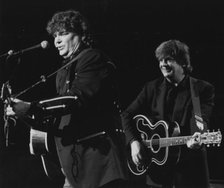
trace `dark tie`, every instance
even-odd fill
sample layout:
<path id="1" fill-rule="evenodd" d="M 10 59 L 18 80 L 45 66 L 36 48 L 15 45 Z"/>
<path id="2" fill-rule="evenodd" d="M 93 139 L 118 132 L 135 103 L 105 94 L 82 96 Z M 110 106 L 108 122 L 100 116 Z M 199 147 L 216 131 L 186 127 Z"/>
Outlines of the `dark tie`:
<path id="1" fill-rule="evenodd" d="M 173 112 L 175 99 L 176 99 L 176 88 L 173 86 L 169 86 L 167 92 L 166 96 L 165 109 L 165 115 L 167 118 L 167 120 L 172 121 Z"/>

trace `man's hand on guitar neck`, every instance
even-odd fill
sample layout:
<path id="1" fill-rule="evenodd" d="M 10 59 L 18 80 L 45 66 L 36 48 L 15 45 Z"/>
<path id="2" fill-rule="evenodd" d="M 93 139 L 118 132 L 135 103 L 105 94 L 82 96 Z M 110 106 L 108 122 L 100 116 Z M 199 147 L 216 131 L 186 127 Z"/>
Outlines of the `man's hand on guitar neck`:
<path id="1" fill-rule="evenodd" d="M 202 144 L 201 139 L 201 133 L 197 132 L 195 132 L 191 138 L 191 139 L 188 140 L 187 143 L 186 142 L 188 148 L 193 149 L 199 149 L 200 148 Z"/>
<path id="2" fill-rule="evenodd" d="M 132 159 L 134 163 L 136 166 L 143 165 L 144 161 L 144 156 L 145 158 L 144 153 L 145 153 L 143 145 L 137 140 L 132 140 L 134 141 L 131 141 L 130 145 L 131 149 L 131 153 Z"/>
<path id="3" fill-rule="evenodd" d="M 9 116 L 14 116 L 21 117 L 27 115 L 27 113 L 29 109 L 31 104 L 30 102 L 26 102 L 18 99 L 12 98 L 11 101 L 11 105 L 7 106 L 6 111 L 6 115 Z"/>

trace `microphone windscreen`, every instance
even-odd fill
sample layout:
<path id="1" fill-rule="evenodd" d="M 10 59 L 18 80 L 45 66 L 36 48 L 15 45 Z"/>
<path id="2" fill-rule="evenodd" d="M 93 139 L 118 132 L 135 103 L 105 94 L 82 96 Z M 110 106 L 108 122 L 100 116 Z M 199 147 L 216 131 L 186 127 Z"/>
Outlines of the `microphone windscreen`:
<path id="1" fill-rule="evenodd" d="M 43 41 L 41 42 L 41 46 L 44 50 L 45 49 L 49 48 L 50 45 L 48 41 Z"/>

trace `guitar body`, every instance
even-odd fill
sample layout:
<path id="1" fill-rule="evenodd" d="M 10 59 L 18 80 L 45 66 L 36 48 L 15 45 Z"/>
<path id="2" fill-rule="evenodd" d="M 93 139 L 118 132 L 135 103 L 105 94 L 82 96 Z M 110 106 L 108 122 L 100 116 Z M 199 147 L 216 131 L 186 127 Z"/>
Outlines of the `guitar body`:
<path id="1" fill-rule="evenodd" d="M 74 160 L 72 154 L 74 146 L 73 144 L 63 144 L 63 139 L 62 135 L 55 134 L 55 130 L 62 131 L 64 127 L 70 123 L 71 115 L 69 114 L 63 116 L 59 119 L 44 118 L 42 125 L 42 129 L 39 125 L 38 129 L 31 128 L 30 133 L 30 152 L 35 155 L 40 155 L 42 160 L 43 166 L 46 174 L 49 178 L 59 182 L 63 182 L 66 175 L 67 179 L 72 186 L 75 187 L 75 180 L 74 175 L 75 171 Z M 51 126 L 55 126 L 52 129 Z M 76 163 L 79 164 L 81 163 Z"/>
<path id="2" fill-rule="evenodd" d="M 29 145 L 30 151 L 31 154 L 41 156 L 41 158 L 44 170 L 46 175 L 55 182 L 57 182 L 61 184 L 63 184 L 64 180 L 64 176 L 61 170 L 61 167 L 57 153 L 56 148 L 54 137 L 48 129 L 52 126 L 54 122 L 54 118 L 45 118 L 42 123 L 39 127 L 34 126 L 35 128 L 31 127 L 30 132 L 30 141 Z M 28 122 L 32 125 L 34 123 Z"/>
<path id="3" fill-rule="evenodd" d="M 63 175 L 62 170 L 60 164 L 59 159 L 57 155 L 50 153 L 46 153 L 48 154 L 41 155 L 41 158 L 43 166 L 45 173 L 49 179 L 51 179 L 54 183 L 62 185 L 64 184 L 64 173 Z"/>
<path id="4" fill-rule="evenodd" d="M 75 185 L 75 180 L 74 176 L 76 168 L 74 165 L 74 159 L 72 155 L 74 146 L 73 144 L 63 144 L 62 138 L 63 139 L 62 135 L 57 135 L 54 130 L 62 131 L 65 126 L 69 124 L 71 118 L 70 114 L 62 116 L 60 120 L 49 118 L 45 118 L 42 123 L 42 127 L 35 128 L 31 128 L 30 133 L 30 153 L 36 155 L 40 155 L 41 157 L 44 169 L 47 176 L 55 181 L 61 183 L 64 179 L 66 175 L 68 182 L 74 187 Z M 54 126 L 53 128 L 50 126 Z M 81 163 L 76 163 L 79 164 Z"/>
<path id="5" fill-rule="evenodd" d="M 177 162 L 179 158 L 180 154 L 180 147 L 165 147 L 161 145 L 160 138 L 168 138 L 172 136 L 176 136 L 180 134 L 180 130 L 177 123 L 169 124 L 166 122 L 161 120 L 152 125 L 151 121 L 143 115 L 138 115 L 133 118 L 136 124 L 136 127 L 141 137 L 142 142 L 146 149 L 146 159 L 144 160 L 144 164 L 140 166 L 136 166 L 133 162 L 130 153 L 128 156 L 128 166 L 132 173 L 136 175 L 142 175 L 147 171 L 151 176 L 151 177 L 155 182 L 168 181 L 166 177 L 167 177 L 167 167 L 172 168 Z"/>
<path id="6" fill-rule="evenodd" d="M 33 148 L 34 154 L 36 153 L 41 155 L 46 174 L 49 176 L 54 170 L 59 173 L 60 177 L 63 176 L 64 181 L 65 175 L 69 182 L 74 188 L 76 184 L 75 181 L 75 176 L 77 168 L 77 165 L 80 165 L 79 159 L 79 157 L 74 157 L 74 135 L 72 131 L 65 133 L 65 127 L 69 125 L 71 120 L 71 114 L 66 114 L 68 115 L 63 115 L 59 118 L 55 118 L 51 116 L 49 118 L 45 117 L 45 121 L 37 123 L 37 128 L 39 132 L 35 131 L 32 138 L 33 139 L 32 146 L 36 147 Z M 69 101 L 73 102 L 77 97 L 65 96 L 67 97 L 60 97 L 44 101 L 40 101 L 40 104 L 43 105 L 46 103 L 48 104 L 49 108 L 47 106 L 45 110 L 48 110 L 60 108 L 64 108 L 66 106 L 63 104 Z M 53 177 L 59 177 L 57 174 Z M 38 139 L 39 143 L 36 142 Z M 57 169 L 60 168 L 60 170 Z M 41 128 L 40 126 L 41 123 Z M 34 137 L 39 137 L 37 138 Z"/>
<path id="7" fill-rule="evenodd" d="M 43 155 L 49 153 L 51 145 L 49 144 L 52 144 L 51 139 L 48 133 L 44 131 L 39 130 L 31 128 L 30 131 L 30 141 L 29 145 L 30 149 L 30 153 L 34 155 Z"/>

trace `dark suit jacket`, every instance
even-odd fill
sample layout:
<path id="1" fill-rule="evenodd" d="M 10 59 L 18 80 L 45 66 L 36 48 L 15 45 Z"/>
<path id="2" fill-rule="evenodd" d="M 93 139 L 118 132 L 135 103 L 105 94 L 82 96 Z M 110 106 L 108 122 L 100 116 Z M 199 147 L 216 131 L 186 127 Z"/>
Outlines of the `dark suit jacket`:
<path id="1" fill-rule="evenodd" d="M 79 51 L 85 50 L 85 53 L 79 52 L 83 54 L 71 64 L 65 68 L 58 72 L 56 80 L 56 88 L 59 96 L 71 96 L 75 98 L 67 100 L 52 100 L 40 101 L 37 105 L 45 109 L 49 107 L 57 106 L 62 104 L 63 108 L 50 110 L 44 113 L 54 114 L 58 117 L 59 121 L 56 121 L 56 128 L 58 122 L 60 127 L 64 127 L 62 134 L 62 143 L 64 146 L 74 144 L 73 154 L 76 171 L 74 171 L 74 177 L 77 188 L 95 188 L 117 179 L 125 179 L 127 170 L 126 169 L 124 158 L 122 154 L 124 151 L 124 140 L 116 129 L 121 128 L 120 114 L 115 104 L 116 99 L 114 79 L 115 67 L 113 63 L 110 60 L 102 51 L 90 48 L 86 49 L 82 46 Z M 82 142 L 75 143 L 77 139 L 84 139 L 96 133 L 99 133 L 103 131 L 107 132 L 105 134 L 88 139 Z M 76 53 L 73 58 L 77 55 Z"/>
<path id="2" fill-rule="evenodd" d="M 122 123 L 125 133 L 128 144 L 132 139 L 137 139 L 140 137 L 137 133 L 136 128 L 133 123 L 133 117 L 138 114 L 142 114 L 145 115 L 151 119 L 156 121 L 161 120 L 167 120 L 165 112 L 165 98 L 166 94 L 167 86 L 166 82 L 164 78 L 160 78 L 146 83 L 142 90 L 137 97 L 127 108 L 122 114 Z M 200 131 L 196 125 L 194 117 L 194 113 L 191 96 L 190 86 L 189 81 L 190 77 L 187 76 L 184 80 L 179 86 L 177 95 L 175 100 L 173 114 L 171 119 L 168 120 L 172 121 L 176 121 L 180 126 L 181 131 L 181 135 L 192 135 L 196 131 Z M 183 170 L 187 180 L 183 183 L 196 184 L 205 184 L 208 180 L 207 165 L 205 161 L 206 156 L 204 148 L 197 151 L 192 151 L 186 147 L 182 147 L 182 153 L 180 161 L 177 168 L 177 171 L 181 171 L 181 175 L 183 175 Z M 194 79 L 193 85 L 197 87 L 199 94 L 201 106 L 201 110 L 202 116 L 207 126 L 209 123 L 209 119 L 211 115 L 214 104 L 214 87 L 209 83 L 202 80 Z M 189 180 L 191 176 L 192 181 Z M 197 178 L 200 180 L 195 180 Z"/>

